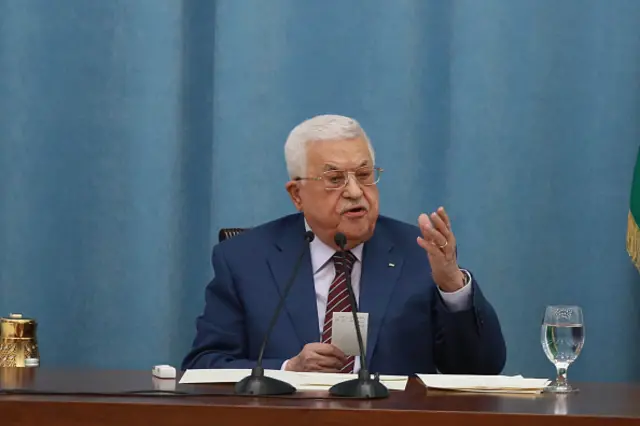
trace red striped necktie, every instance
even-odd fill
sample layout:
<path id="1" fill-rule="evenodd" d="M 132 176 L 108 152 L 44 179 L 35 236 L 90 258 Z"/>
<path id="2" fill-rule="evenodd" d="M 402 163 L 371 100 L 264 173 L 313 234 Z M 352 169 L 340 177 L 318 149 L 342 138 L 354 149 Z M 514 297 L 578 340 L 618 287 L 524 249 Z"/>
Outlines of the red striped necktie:
<path id="1" fill-rule="evenodd" d="M 331 336 L 333 312 L 352 312 L 347 289 L 346 280 L 346 274 L 351 275 L 352 269 L 356 258 L 350 251 L 346 251 L 344 257 L 340 252 L 336 252 L 332 257 L 335 268 L 335 277 L 329 289 L 324 323 L 323 327 L 322 340 L 323 343 L 331 343 Z M 354 363 L 355 359 L 354 356 L 347 356 L 347 362 L 341 371 L 349 373 L 353 371 Z"/>

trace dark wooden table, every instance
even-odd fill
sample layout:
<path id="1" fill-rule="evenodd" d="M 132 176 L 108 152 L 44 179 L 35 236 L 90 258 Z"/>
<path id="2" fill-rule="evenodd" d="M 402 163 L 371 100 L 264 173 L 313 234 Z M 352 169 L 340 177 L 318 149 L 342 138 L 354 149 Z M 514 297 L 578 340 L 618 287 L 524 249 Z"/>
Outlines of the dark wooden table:
<path id="1" fill-rule="evenodd" d="M 486 426 L 513 425 L 523 426 L 530 425 L 640 425 L 640 386 L 628 384 L 579 384 L 580 392 L 568 395 L 499 395 L 461 393 L 427 390 L 415 379 L 411 379 L 405 391 L 393 391 L 388 399 L 368 401 L 330 399 L 325 392 L 300 392 L 294 396 L 257 398 L 233 396 L 231 385 L 171 385 L 178 382 L 154 379 L 150 372 L 128 371 L 61 371 L 44 369 L 0 368 L 0 388 L 52 393 L 48 395 L 0 395 L 0 426 L 53 425 L 139 425 L 157 426 L 195 424 L 202 425 L 321 425 L 397 425 L 482 425 Z M 126 393 L 155 389 L 172 389 L 197 395 L 185 396 L 144 396 Z M 89 392 L 93 395 L 71 395 Z"/>

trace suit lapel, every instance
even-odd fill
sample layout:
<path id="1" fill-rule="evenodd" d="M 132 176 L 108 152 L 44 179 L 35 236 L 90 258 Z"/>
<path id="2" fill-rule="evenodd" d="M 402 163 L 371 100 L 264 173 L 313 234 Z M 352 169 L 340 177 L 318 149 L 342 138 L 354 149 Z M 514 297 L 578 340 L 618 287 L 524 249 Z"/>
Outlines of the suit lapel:
<path id="1" fill-rule="evenodd" d="M 299 215 L 295 223 L 283 229 L 283 233 L 277 241 L 272 254 L 268 257 L 268 262 L 280 295 L 283 296 L 285 287 L 291 276 L 301 249 L 306 244 L 307 246 L 298 272 L 285 303 L 285 309 L 300 341 L 301 347 L 308 343 L 317 342 L 320 336 L 317 312 L 315 288 L 313 278 L 309 245 L 304 240 L 304 234 L 305 230 L 303 216 Z"/>
<path id="2" fill-rule="evenodd" d="M 403 260 L 398 250 L 393 251 L 393 243 L 384 235 L 384 230 L 377 227 L 374 236 L 364 245 L 362 272 L 360 287 L 359 311 L 369 313 L 367 345 L 366 351 L 368 361 L 372 358 L 389 301 L 401 271 Z"/>

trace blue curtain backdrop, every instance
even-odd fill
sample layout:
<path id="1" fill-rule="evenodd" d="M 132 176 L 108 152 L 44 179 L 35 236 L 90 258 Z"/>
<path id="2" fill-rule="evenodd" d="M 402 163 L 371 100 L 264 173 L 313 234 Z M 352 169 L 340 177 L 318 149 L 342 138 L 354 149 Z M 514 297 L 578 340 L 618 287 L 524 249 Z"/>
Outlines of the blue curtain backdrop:
<path id="1" fill-rule="evenodd" d="M 385 174 L 380 183 L 383 213 L 409 222 L 440 205 L 448 207 L 459 242 L 461 263 L 474 271 L 501 318 L 508 344 L 508 364 L 504 372 L 546 377 L 554 373 L 540 346 L 539 328 L 544 306 L 555 302 L 583 305 L 587 325 L 585 350 L 568 375 L 576 380 L 623 381 L 640 380 L 640 279 L 625 253 L 626 214 L 633 163 L 640 141 L 640 2 L 636 0 L 587 1 L 437 0 L 201 0 L 0 0 L 0 314 L 18 311 L 38 319 L 43 366 L 146 369 L 163 362 L 178 365 L 194 337 L 194 319 L 202 309 L 204 288 L 211 276 L 209 256 L 220 226 L 252 226 L 293 211 L 284 190 L 283 144 L 289 129 L 302 120 L 318 113 L 340 113 L 358 118 L 372 138 Z"/>

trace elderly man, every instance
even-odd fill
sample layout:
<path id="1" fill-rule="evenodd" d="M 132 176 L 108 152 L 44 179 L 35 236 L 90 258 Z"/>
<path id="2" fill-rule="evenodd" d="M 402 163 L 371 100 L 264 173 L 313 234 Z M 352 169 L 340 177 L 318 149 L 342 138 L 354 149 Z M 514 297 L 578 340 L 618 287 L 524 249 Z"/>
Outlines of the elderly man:
<path id="1" fill-rule="evenodd" d="M 503 369 L 506 356 L 505 344 L 497 316 L 470 272 L 459 268 L 456 257 L 456 240 L 448 217 L 443 207 L 430 215 L 421 214 L 414 226 L 379 215 L 378 181 L 382 170 L 376 166 L 374 152 L 364 131 L 354 119 L 330 114 L 309 119 L 292 130 L 285 144 L 285 156 L 290 179 L 285 186 L 294 205 L 299 212 L 259 226 L 214 247 L 212 257 L 215 278 L 207 285 L 205 310 L 197 320 L 197 332 L 192 349 L 183 362 L 182 368 L 252 368 L 273 313 L 303 245 L 305 230 L 311 230 L 316 236 L 306 249 L 299 273 L 266 348 L 263 363 L 264 368 L 297 371 L 354 372 L 360 368 L 360 357 L 348 356 L 330 342 L 333 312 L 350 311 L 344 276 L 350 273 L 359 311 L 368 313 L 367 358 L 369 371 L 388 374 L 435 373 L 497 374 Z M 345 259 L 336 255 L 339 249 L 333 240 L 339 231 L 347 237 Z"/>

